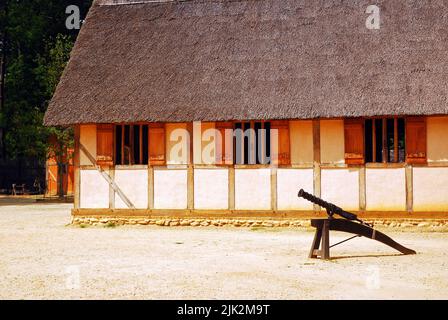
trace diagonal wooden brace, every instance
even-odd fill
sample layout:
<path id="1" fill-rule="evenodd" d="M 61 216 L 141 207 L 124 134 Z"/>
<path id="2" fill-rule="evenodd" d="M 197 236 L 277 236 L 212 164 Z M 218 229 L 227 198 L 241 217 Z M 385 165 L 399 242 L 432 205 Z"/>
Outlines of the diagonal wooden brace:
<path id="1" fill-rule="evenodd" d="M 104 171 L 101 167 L 102 166 L 97 165 L 96 160 L 90 153 L 83 145 L 82 143 L 79 143 L 79 147 L 81 151 L 85 154 L 91 163 L 95 166 L 96 170 L 98 170 L 101 175 L 118 195 L 127 206 L 131 209 L 135 209 L 134 205 L 113 180 L 108 173 Z"/>

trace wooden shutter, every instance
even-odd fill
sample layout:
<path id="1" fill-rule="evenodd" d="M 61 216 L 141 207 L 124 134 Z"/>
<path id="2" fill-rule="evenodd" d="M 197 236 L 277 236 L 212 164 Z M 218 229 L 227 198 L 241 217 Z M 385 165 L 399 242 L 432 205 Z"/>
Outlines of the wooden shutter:
<path id="1" fill-rule="evenodd" d="M 427 162 L 427 141 L 426 118 L 422 117 L 410 117 L 406 119 L 406 162 L 412 164 L 423 164 Z"/>
<path id="2" fill-rule="evenodd" d="M 344 119 L 344 128 L 345 150 L 345 160 L 346 164 L 351 165 L 357 165 L 365 163 L 364 152 L 364 119 Z"/>
<path id="3" fill-rule="evenodd" d="M 165 165 L 166 161 L 165 148 L 165 126 L 162 124 L 150 124 L 149 127 L 149 135 L 148 133 L 149 141 L 149 165 Z"/>
<path id="4" fill-rule="evenodd" d="M 271 156 L 273 164 L 278 165 L 290 165 L 290 140 L 289 125 L 289 121 L 271 121 Z M 272 134 L 274 129 L 277 129 L 278 135 Z"/>
<path id="5" fill-rule="evenodd" d="M 233 124 L 230 122 L 218 122 L 214 125 L 220 137 L 215 137 L 215 144 L 216 164 L 221 165 L 233 165 Z"/>
<path id="6" fill-rule="evenodd" d="M 113 147 L 114 142 L 113 135 L 114 131 L 113 129 L 113 125 L 109 124 L 98 124 L 97 127 L 97 154 L 96 158 L 97 164 L 103 166 L 113 165 L 114 157 L 113 158 L 114 145 Z"/>

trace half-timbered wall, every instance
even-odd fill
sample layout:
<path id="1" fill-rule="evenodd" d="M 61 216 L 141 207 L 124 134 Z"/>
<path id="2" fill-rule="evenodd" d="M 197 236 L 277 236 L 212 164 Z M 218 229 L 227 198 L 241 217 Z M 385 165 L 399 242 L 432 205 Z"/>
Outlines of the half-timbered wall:
<path id="1" fill-rule="evenodd" d="M 176 123 L 163 125 L 166 164 L 104 167 L 102 175 L 91 160 L 97 158 L 97 130 L 95 125 L 83 125 L 79 127 L 79 143 L 83 150 L 79 150 L 78 175 L 78 208 L 85 209 L 105 208 L 116 209 L 130 208 L 104 177 L 105 172 L 127 197 L 136 209 L 167 210 L 221 210 L 229 213 L 233 210 L 241 211 L 312 211 L 314 205 L 297 197 L 297 191 L 302 188 L 315 194 L 348 210 L 357 211 L 420 211 L 448 211 L 448 122 L 448 117 L 428 117 L 425 122 L 427 163 L 419 163 L 421 141 L 412 147 L 417 150 L 412 156 L 417 159 L 417 163 L 385 163 L 379 164 L 347 162 L 347 136 L 344 127 L 344 120 L 298 121 L 289 121 L 290 164 L 275 166 L 263 165 L 239 165 L 217 164 L 215 128 L 219 130 L 215 123 Z M 178 146 L 184 129 L 193 133 L 193 145 Z M 348 148 L 356 151 L 356 142 Z"/>

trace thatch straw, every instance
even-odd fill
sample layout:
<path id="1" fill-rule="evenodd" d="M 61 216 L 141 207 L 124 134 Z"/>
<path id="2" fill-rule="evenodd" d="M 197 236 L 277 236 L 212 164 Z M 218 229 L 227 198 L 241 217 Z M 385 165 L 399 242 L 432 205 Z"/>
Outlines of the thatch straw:
<path id="1" fill-rule="evenodd" d="M 376 1 L 381 9 L 381 30 L 368 30 L 365 25 L 367 15 L 365 11 L 371 0 L 331 1 L 274 0 L 208 1 L 207 0 L 123 5 L 95 5 L 91 10 L 73 51 L 71 59 L 46 114 L 45 123 L 49 125 L 146 121 L 165 122 L 238 120 L 243 119 L 302 119 L 328 117 L 349 117 L 383 115 L 407 115 L 448 114 L 448 9 L 445 1 L 395 0 Z"/>

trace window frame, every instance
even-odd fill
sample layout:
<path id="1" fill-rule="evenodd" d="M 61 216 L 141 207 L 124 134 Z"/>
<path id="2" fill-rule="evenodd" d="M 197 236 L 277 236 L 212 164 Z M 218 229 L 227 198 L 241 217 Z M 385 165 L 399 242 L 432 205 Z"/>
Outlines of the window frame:
<path id="1" fill-rule="evenodd" d="M 271 158 L 269 162 L 265 163 L 266 159 L 263 159 L 263 163 L 257 163 L 257 150 L 256 143 L 257 143 L 255 127 L 255 123 L 262 123 L 261 129 L 265 129 L 265 123 L 269 123 L 271 131 L 273 120 L 243 120 L 241 121 L 233 121 L 232 129 L 233 131 L 232 137 L 233 149 L 233 165 L 238 166 L 250 166 L 254 167 L 259 166 L 268 166 L 272 165 L 272 142 L 270 141 L 270 149 L 269 155 Z M 236 140 L 237 139 L 236 132 L 237 128 L 236 127 L 237 124 L 241 124 L 241 129 L 243 132 L 243 142 L 242 153 L 243 163 L 238 163 L 236 158 L 237 154 L 236 151 L 238 146 Z M 246 130 L 250 130 L 250 137 L 248 137 L 248 143 L 249 155 L 252 154 L 252 159 L 248 156 L 248 163 L 245 163 L 245 146 L 244 148 L 246 134 L 245 133 Z M 248 129 L 244 129 L 244 124 L 250 124 L 250 127 Z M 263 144 L 261 149 L 265 150 L 267 145 Z M 252 164 L 250 160 L 255 161 Z M 255 134 L 255 138 L 251 136 Z M 271 133 L 269 130 L 269 136 Z M 266 141 L 264 138 L 262 141 Z M 266 153 L 263 154 L 266 156 Z"/>
<path id="2" fill-rule="evenodd" d="M 365 164 L 374 165 L 382 164 L 385 165 L 391 165 L 406 164 L 406 151 L 407 147 L 406 138 L 406 131 L 407 117 L 403 116 L 376 116 L 374 117 L 366 117 L 363 119 L 364 129 L 364 154 Z M 392 119 L 394 120 L 394 161 L 387 161 L 389 149 L 388 150 L 387 135 L 387 120 Z M 376 120 L 382 120 L 382 153 L 383 157 L 382 161 L 376 161 L 377 152 L 376 145 Z M 372 160 L 374 161 L 368 162 L 367 159 L 367 155 L 366 140 L 365 129 L 367 120 L 372 120 Z M 398 120 L 403 118 L 404 124 L 404 157 L 403 161 L 399 162 L 399 146 L 398 139 L 399 141 L 398 124 Z"/>

